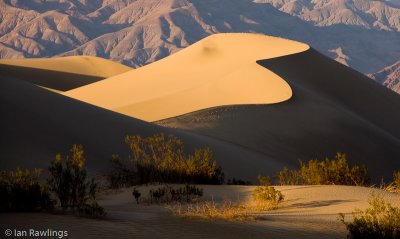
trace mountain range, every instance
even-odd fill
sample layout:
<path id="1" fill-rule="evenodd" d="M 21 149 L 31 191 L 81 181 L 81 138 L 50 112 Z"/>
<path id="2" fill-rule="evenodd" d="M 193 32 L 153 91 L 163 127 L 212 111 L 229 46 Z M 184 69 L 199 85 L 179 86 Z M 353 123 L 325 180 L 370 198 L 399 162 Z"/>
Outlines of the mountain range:
<path id="1" fill-rule="evenodd" d="M 323 53 L 364 73 L 376 72 L 400 59 L 400 10 L 394 2 L 363 0 L 253 0 L 126 0 L 122 1 L 112 0 L 65 0 L 61 1 L 49 0 L 45 1 L 1 0 L 0 5 L 0 58 L 43 57 L 80 55 L 98 56 L 114 60 L 130 66 L 137 67 L 150 63 L 176 52 L 211 34 L 223 32 L 256 32 L 274 36 L 279 36 L 307 43 Z"/>
<path id="2" fill-rule="evenodd" d="M 396 92 L 400 94 L 400 61 L 399 61 L 394 64 L 383 69 L 373 74 L 369 74 L 368 76 L 373 79 Z"/>

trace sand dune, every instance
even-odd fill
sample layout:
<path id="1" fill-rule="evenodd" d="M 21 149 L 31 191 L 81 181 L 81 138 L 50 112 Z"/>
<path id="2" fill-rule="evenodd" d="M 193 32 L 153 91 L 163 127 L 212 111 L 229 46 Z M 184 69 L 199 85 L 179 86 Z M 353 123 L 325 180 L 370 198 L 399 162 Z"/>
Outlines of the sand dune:
<path id="1" fill-rule="evenodd" d="M 196 112 L 159 122 L 162 125 L 183 129 L 196 133 L 228 141 L 265 154 L 293 166 L 298 164 L 297 159 L 308 160 L 317 157 L 321 159 L 327 156 L 333 156 L 337 151 L 346 152 L 351 163 L 363 164 L 367 166 L 377 183 L 383 175 L 388 180 L 394 171 L 400 169 L 400 162 L 397 160 L 400 154 L 400 129 L 397 124 L 400 120 L 400 111 L 394 109 L 400 108 L 400 98 L 397 94 L 374 82 L 363 75 L 326 57 L 312 49 L 302 53 L 261 61 L 259 63 L 279 75 L 289 83 L 293 91 L 293 97 L 288 101 L 278 104 L 271 105 L 219 107 Z"/>
<path id="2" fill-rule="evenodd" d="M 106 218 L 102 220 L 94 220 L 82 218 L 78 219 L 72 216 L 44 214 L 37 213 L 25 214 L 18 213 L 0 215 L 1 225 L 6 228 L 51 228 L 57 230 L 68 230 L 70 238 L 184 238 L 253 238 L 257 239 L 276 238 L 296 239 L 301 238 L 341 239 L 346 237 L 346 227 L 337 220 L 338 212 L 349 213 L 353 211 L 355 207 L 364 209 L 368 206 L 367 201 L 372 192 L 383 193 L 384 199 L 399 207 L 400 196 L 369 188 L 338 186 L 288 186 L 284 187 L 277 187 L 285 196 L 285 201 L 279 209 L 260 215 L 264 220 L 253 222 L 244 222 L 240 223 L 216 221 L 188 220 L 174 217 L 165 209 L 161 206 L 136 205 L 129 189 L 119 193 L 113 193 L 99 197 L 100 204 L 105 207 L 107 214 Z M 246 198 L 251 195 L 252 186 L 203 186 L 206 199 L 214 198 L 214 200 Z M 145 192 L 147 188 L 139 188 Z"/>
<path id="3" fill-rule="evenodd" d="M 98 77 L 106 78 L 110 77 L 132 70 L 132 68 L 110 60 L 104 59 L 99 57 L 87 56 L 67 56 L 69 57 L 48 58 L 14 59 L 0 59 L 0 64 L 24 67 L 47 70 L 69 73 L 93 76 Z"/>
<path id="4" fill-rule="evenodd" d="M 334 155 L 338 151 L 347 153 L 351 163 L 366 164 L 377 182 L 382 177 L 391 178 L 393 170 L 399 170 L 400 164 L 396 160 L 400 154 L 400 112 L 392 109 L 400 108 L 400 97 L 359 73 L 329 59 L 303 44 L 281 39 L 249 34 L 223 34 L 210 37 L 172 56 L 153 64 L 66 92 L 70 96 L 101 106 L 141 117 L 147 120 L 154 120 L 167 117 L 178 116 L 157 123 L 177 129 L 169 129 L 126 116 L 43 89 L 29 83 L 34 78 L 24 74 L 25 80 L 1 75 L 0 79 L 2 124 L 1 154 L 6 160 L 1 161 L 1 168 L 10 169 L 18 166 L 29 167 L 46 167 L 57 151 L 66 152 L 73 143 L 83 144 L 87 149 L 90 169 L 103 171 L 108 169 L 111 154 L 118 153 L 125 157 L 128 153 L 122 138 L 128 134 L 150 135 L 161 132 L 174 134 L 181 138 L 189 148 L 208 146 L 214 151 L 217 161 L 223 168 L 227 176 L 253 180 L 258 174 L 272 175 L 285 166 L 295 167 L 299 159 L 321 158 Z M 61 86 L 73 80 L 68 73 L 38 69 L 40 74 L 55 73 L 45 81 Z M 260 57 L 271 58 L 266 60 L 255 62 Z M 242 104 L 239 106 L 220 106 L 227 104 Z M 286 101 L 278 104 L 267 103 Z"/>
<path id="5" fill-rule="evenodd" d="M 132 68 L 123 65 L 112 61 L 96 57 L 86 56 L 73 56 L 71 57 L 50 58 L 32 59 L 0 59 L 0 68 L 1 76 L 3 77 L 26 80 L 30 82 L 50 89 L 62 91 L 70 90 L 79 87 L 96 82 L 103 79 L 132 70 Z"/>
<path id="6" fill-rule="evenodd" d="M 125 136 L 137 134 L 148 136 L 158 133 L 173 134 L 182 139 L 188 151 L 192 150 L 196 147 L 208 146 L 212 149 L 216 160 L 228 177 L 238 177 L 250 180 L 254 180 L 259 173 L 271 173 L 282 167 L 283 164 L 262 154 L 248 150 L 240 146 L 209 138 L 162 127 L 87 104 L 41 88 L 28 82 L 16 79 L 9 79 L 0 77 L 0 111 L 2 118 L 1 122 L 0 153 L 1 157 L 0 170 L 9 170 L 17 167 L 30 168 L 38 167 L 46 168 L 57 152 L 67 153 L 73 143 L 81 144 L 86 148 L 88 169 L 97 172 L 109 172 L 111 154 L 118 153 L 124 158 L 128 157 L 128 148 L 123 141 Z"/>
<path id="7" fill-rule="evenodd" d="M 144 67 L 124 73 L 96 83 L 66 92 L 67 96 L 108 109 L 147 121 L 153 121 L 168 118 L 198 110 L 216 106 L 238 104 L 266 104 L 282 102 L 289 99 L 292 95 L 291 89 L 285 81 L 273 73 L 257 64 L 256 60 L 272 58 L 304 51 L 310 47 L 305 44 L 283 39 L 254 34 L 235 34 L 219 34 L 208 37 L 171 56 Z"/>

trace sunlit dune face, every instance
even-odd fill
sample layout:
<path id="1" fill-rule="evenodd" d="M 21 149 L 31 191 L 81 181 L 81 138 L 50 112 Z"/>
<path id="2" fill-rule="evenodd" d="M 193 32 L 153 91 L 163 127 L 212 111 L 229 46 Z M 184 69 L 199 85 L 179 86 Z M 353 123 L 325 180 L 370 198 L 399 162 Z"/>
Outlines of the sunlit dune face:
<path id="1" fill-rule="evenodd" d="M 281 102 L 290 99 L 292 95 L 291 87 L 284 80 L 267 69 L 257 64 L 257 60 L 272 58 L 300 52 L 310 49 L 308 45 L 283 39 L 254 34 L 219 34 L 210 36 L 171 56 L 141 68 L 124 73 L 90 85 L 82 87 L 66 92 L 65 95 L 102 107 L 134 117 L 148 121 L 154 121 L 176 116 L 202 109 L 225 105 L 252 104 L 268 104 Z"/>

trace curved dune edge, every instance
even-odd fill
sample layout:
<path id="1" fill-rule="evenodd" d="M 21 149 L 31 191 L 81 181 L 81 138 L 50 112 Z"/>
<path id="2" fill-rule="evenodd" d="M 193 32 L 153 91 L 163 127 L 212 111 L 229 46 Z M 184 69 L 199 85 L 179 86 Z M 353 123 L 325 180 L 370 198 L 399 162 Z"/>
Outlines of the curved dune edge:
<path id="1" fill-rule="evenodd" d="M 147 121 L 155 121 L 180 115 L 199 110 L 224 105 L 255 104 L 269 104 L 282 102 L 291 98 L 292 90 L 286 81 L 267 69 L 257 64 L 256 61 L 262 59 L 268 59 L 301 52 L 308 50 L 309 46 L 299 42 L 256 34 L 234 33 L 212 35 L 173 55 L 151 64 L 95 83 L 65 92 L 64 95 L 104 108 Z"/>
<path id="2" fill-rule="evenodd" d="M 99 77 L 107 78 L 132 70 L 132 68 L 113 61 L 97 57 L 89 56 L 67 56 L 69 57 L 50 58 L 12 59 L 0 59 L 0 64 L 7 65 L 25 67 L 69 73 Z"/>

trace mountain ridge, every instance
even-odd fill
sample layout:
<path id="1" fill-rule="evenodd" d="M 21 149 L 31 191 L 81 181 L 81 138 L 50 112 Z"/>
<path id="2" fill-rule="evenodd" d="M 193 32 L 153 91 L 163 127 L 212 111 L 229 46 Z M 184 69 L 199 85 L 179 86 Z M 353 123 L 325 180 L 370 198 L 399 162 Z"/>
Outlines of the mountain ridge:
<path id="1" fill-rule="evenodd" d="M 398 61 L 392 65 L 388 66 L 377 72 L 376 73 L 368 74 L 369 77 L 374 80 L 392 90 L 400 94 L 400 61 Z"/>
<path id="2" fill-rule="evenodd" d="M 289 4 L 288 0 L 218 0 L 201 1 L 197 0 L 149 0 L 132 0 L 118 1 L 114 0 L 78 1 L 67 0 L 60 2 L 51 0 L 44 2 L 38 0 L 28 1 L 16 0 L 12 1 L 0 0 L 0 58 L 45 57 L 81 55 L 90 55 L 111 59 L 136 68 L 168 56 L 211 34 L 226 32 L 255 32 L 292 39 L 306 43 L 334 59 L 344 60 L 349 66 L 364 73 L 375 72 L 400 58 L 400 13 L 400 9 L 395 4 L 366 0 L 331 0 L 316 4 L 312 0 L 291 1 L 297 5 L 302 6 L 303 11 L 290 11 L 282 6 Z M 331 18 L 338 12 L 344 12 L 343 18 Z M 324 12 L 333 12 L 330 16 Z"/>

